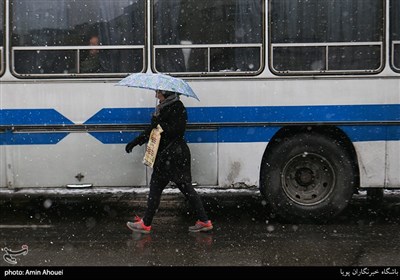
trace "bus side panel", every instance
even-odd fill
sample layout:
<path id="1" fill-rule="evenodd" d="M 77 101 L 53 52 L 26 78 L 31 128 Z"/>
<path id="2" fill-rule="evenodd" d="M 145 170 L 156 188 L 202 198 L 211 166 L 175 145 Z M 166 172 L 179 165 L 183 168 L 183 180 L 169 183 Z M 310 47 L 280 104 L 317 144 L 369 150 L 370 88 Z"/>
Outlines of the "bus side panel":
<path id="1" fill-rule="evenodd" d="M 400 186 L 400 141 L 388 141 L 387 146 L 387 174 L 386 187 L 389 188 L 399 188 Z M 397 128 L 397 130 L 400 134 L 400 128 Z"/>
<path id="2" fill-rule="evenodd" d="M 6 187 L 7 185 L 7 174 L 6 155 L 6 147 L 0 145 L 0 187 Z"/>
<path id="3" fill-rule="evenodd" d="M 192 166 L 191 165 L 192 173 L 192 181 L 197 184 L 201 186 L 214 186 L 218 185 L 217 176 L 218 176 L 217 163 L 217 143 L 216 142 L 212 143 L 188 144 L 191 152 Z"/>
<path id="4" fill-rule="evenodd" d="M 258 186 L 259 182 L 260 166 L 263 154 L 267 145 L 267 142 L 257 142 L 253 143 L 219 143 L 218 148 L 219 159 L 218 166 L 219 173 L 218 175 L 219 185 L 225 187 L 237 183 L 243 183 L 250 186 Z"/>
<path id="5" fill-rule="evenodd" d="M 69 184 L 79 184 L 88 183 L 97 186 L 138 186 L 146 185 L 146 171 L 142 161 L 145 146 L 138 147 L 130 154 L 126 154 L 124 150 L 124 145 L 105 145 L 88 134 L 82 133 L 71 133 L 55 145 L 14 145 L 6 147 L 10 150 L 11 159 L 8 163 L 11 167 L 12 177 L 14 178 L 13 187 L 23 188 L 24 187 L 60 187 Z"/>
<path id="6" fill-rule="evenodd" d="M 385 180 L 385 141 L 375 141 L 373 142 L 354 142 L 355 149 L 358 157 L 360 173 L 360 186 L 364 188 L 373 187 L 382 187 Z"/>

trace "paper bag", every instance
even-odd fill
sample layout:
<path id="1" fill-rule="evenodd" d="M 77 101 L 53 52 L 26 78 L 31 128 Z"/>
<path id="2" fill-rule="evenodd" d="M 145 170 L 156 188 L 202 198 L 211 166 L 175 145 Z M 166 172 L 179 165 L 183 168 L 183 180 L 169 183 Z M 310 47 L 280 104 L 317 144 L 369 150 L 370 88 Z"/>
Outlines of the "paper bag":
<path id="1" fill-rule="evenodd" d="M 152 130 L 150 134 L 149 140 L 147 145 L 145 154 L 143 159 L 143 163 L 147 166 L 153 168 L 154 163 L 156 158 L 159 145 L 161 137 L 161 132 L 162 134 L 163 130 L 160 125 L 156 125 L 158 126 Z"/>

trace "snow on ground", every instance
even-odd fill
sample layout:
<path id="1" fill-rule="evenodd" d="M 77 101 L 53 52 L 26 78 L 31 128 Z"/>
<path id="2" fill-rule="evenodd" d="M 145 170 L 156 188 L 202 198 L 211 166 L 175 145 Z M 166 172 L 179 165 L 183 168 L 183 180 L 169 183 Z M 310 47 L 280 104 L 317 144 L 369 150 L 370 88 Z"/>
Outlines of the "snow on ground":
<path id="1" fill-rule="evenodd" d="M 33 188 L 22 188 L 16 189 L 0 188 L 0 195 L 10 196 L 15 195 L 83 195 L 88 194 L 92 195 L 97 194 L 147 194 L 150 188 L 146 187 L 101 187 L 79 188 L 69 188 L 65 187 L 55 188 L 40 188 L 37 187 Z M 260 193 L 257 187 L 237 188 L 223 188 L 216 186 L 204 186 L 198 187 L 197 185 L 196 191 L 201 194 L 230 193 L 255 195 L 259 195 Z M 179 188 L 167 186 L 163 193 L 166 194 L 175 194 L 180 193 Z M 400 189 L 384 189 L 384 195 L 400 195 Z M 367 192 L 366 190 L 361 190 L 354 196 L 366 196 Z"/>
<path id="2" fill-rule="evenodd" d="M 39 188 L 26 188 L 16 189 L 0 188 L 0 195 L 73 195 L 96 194 L 147 194 L 150 188 L 146 187 L 101 187 L 79 188 Z M 196 187 L 196 191 L 203 194 L 222 193 L 231 193 L 254 194 L 258 194 L 259 190 L 253 187 L 251 188 L 221 188 L 216 186 L 210 187 L 209 186 L 205 187 Z M 171 194 L 180 193 L 179 188 L 167 187 L 163 193 L 166 194 Z"/>

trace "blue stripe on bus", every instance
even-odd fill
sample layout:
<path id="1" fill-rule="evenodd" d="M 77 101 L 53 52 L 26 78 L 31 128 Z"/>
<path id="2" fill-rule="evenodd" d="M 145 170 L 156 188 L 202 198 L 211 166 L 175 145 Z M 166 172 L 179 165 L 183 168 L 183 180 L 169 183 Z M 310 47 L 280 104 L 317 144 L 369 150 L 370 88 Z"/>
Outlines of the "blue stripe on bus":
<path id="1" fill-rule="evenodd" d="M 269 142 L 271 139 L 280 128 L 281 127 L 229 127 L 227 128 L 220 128 L 216 130 L 187 130 L 185 137 L 189 143 L 239 143 L 262 142 Z M 400 140 L 400 126 L 339 126 L 348 136 L 352 142 L 373 141 L 396 141 Z M 104 144 L 120 144 L 128 142 L 137 136 L 140 132 L 130 133 L 108 132 L 91 132 L 90 134 Z"/>
<path id="2" fill-rule="evenodd" d="M 339 126 L 349 138 L 353 142 L 371 141 L 400 140 L 400 126 L 374 126 Z M 391 132 L 389 135 L 389 128 Z"/>
<path id="3" fill-rule="evenodd" d="M 187 131 L 186 138 L 189 143 L 219 143 L 262 142 L 268 142 L 280 127 L 230 127 L 228 128 L 223 128 L 213 131 Z M 400 140 L 400 126 L 339 126 L 348 136 L 353 142 L 370 141 L 396 141 Z M 44 144 L 56 144 L 68 135 L 68 133 L 17 133 L 7 132 L 5 133 L 0 133 L 0 145 L 21 145 Z M 128 142 L 137 136 L 140 132 L 90 132 L 91 135 L 104 144 L 123 144 Z"/>
<path id="4" fill-rule="evenodd" d="M 194 124 L 199 123 L 207 124 L 230 123 L 237 123 L 237 126 L 229 127 L 223 127 L 213 130 L 188 131 L 186 135 L 188 142 L 195 143 L 236 142 L 265 142 L 270 140 L 279 127 L 240 127 L 241 123 L 247 124 L 260 122 L 277 123 L 297 123 L 307 122 L 311 123 L 348 122 L 392 122 L 400 120 L 400 105 L 340 105 L 338 106 L 289 106 L 229 107 L 216 107 L 188 108 L 189 122 Z M 39 125 L 37 126 L 74 124 L 54 109 L 5 109 L 0 111 L 0 125 L 6 126 L 15 125 Z M 91 117 L 85 124 L 144 124 L 148 123 L 154 108 L 104 108 Z M 369 126 L 356 125 L 358 126 L 340 126 L 352 141 L 369 141 L 400 140 L 400 126 L 395 125 Z M 0 145 L 27 144 L 56 144 L 69 133 L 42 132 L 38 133 L 14 133 L 7 131 L 0 134 Z M 125 143 L 137 136 L 139 132 L 90 132 L 91 135 L 103 143 L 112 144 Z"/>
<path id="5" fill-rule="evenodd" d="M 393 141 L 400 140 L 400 126 L 388 126 L 387 129 L 387 136 L 385 140 L 389 141 Z"/>
<path id="6" fill-rule="evenodd" d="M 374 121 L 400 121 L 400 104 L 395 104 L 391 105 L 342 105 L 320 106 L 263 106 L 241 107 L 187 107 L 189 123 L 231 123 L 266 122 L 291 122 L 295 123 L 300 122 L 354 122 L 363 121 L 367 122 Z M 127 124 L 148 123 L 154 108 L 103 108 L 92 117 L 84 124 Z"/>
<path id="7" fill-rule="evenodd" d="M 8 125 L 6 126 L 15 125 L 60 125 L 73 124 L 73 122 L 68 119 L 54 109 L 2 109 L 0 112 L 0 125 Z"/>
<path id="8" fill-rule="evenodd" d="M 264 142 L 269 141 L 272 137 L 279 129 L 279 127 L 230 127 L 228 128 L 222 128 L 218 129 L 218 142 L 226 143 L 239 142 Z"/>
<path id="9" fill-rule="evenodd" d="M 12 133 L 11 131 L 7 131 L 0 134 L 0 145 L 42 145 L 46 144 L 48 145 L 52 145 L 56 144 L 68 135 L 70 133 Z"/>
<path id="10" fill-rule="evenodd" d="M 400 105 L 340 105 L 338 106 L 271 106 L 249 107 L 215 107 L 193 108 L 188 108 L 189 121 L 195 123 L 197 122 L 202 123 L 225 123 L 236 122 L 240 123 L 245 122 L 321 122 L 366 121 L 396 121 L 400 120 Z"/>
<path id="11" fill-rule="evenodd" d="M 118 144 L 127 143 L 136 137 L 141 133 L 139 132 L 90 132 L 89 134 L 104 144 Z"/>
<path id="12" fill-rule="evenodd" d="M 362 121 L 370 122 L 373 121 L 400 121 L 400 104 L 395 104 L 391 105 L 349 105 L 327 106 L 269 106 L 247 107 L 198 107 L 188 108 L 189 123 L 232 123 L 265 122 L 342 122 L 347 121 L 351 122 Z M 74 123 L 68 119 L 54 109 L 4 109 L 0 111 L 0 125 L 49 125 L 72 124 Z M 104 108 L 87 120 L 84 124 L 139 124 L 148 123 L 154 108 Z"/>
<path id="13" fill-rule="evenodd" d="M 154 111 L 154 108 L 103 108 L 85 122 L 84 124 L 90 125 L 91 124 L 139 124 L 148 123 L 151 117 L 151 115 Z"/>
<path id="14" fill-rule="evenodd" d="M 400 126 L 395 125 L 385 126 L 339 126 L 348 136 L 353 142 L 368 141 L 396 141 L 400 140 Z"/>
<path id="15" fill-rule="evenodd" d="M 130 132 L 132 133 L 124 132 L 90 132 L 90 134 L 104 144 L 117 144 L 126 143 L 138 136 L 140 132 Z M 208 143 L 225 142 L 218 138 L 218 134 L 217 130 L 203 130 L 199 131 L 187 131 L 185 135 L 186 140 L 190 143 Z M 230 136 L 224 135 L 228 137 Z"/>
<path id="16" fill-rule="evenodd" d="M 0 112 L 0 125 L 7 126 L 36 125 L 40 126 L 51 125 L 70 125 L 74 123 L 68 119 L 54 109 L 2 109 Z M 68 135 L 68 133 L 56 132 L 24 133 L 20 132 L 14 134 L 11 130 L 7 130 L 0 134 L 0 145 L 31 145 L 52 144 L 56 144 Z"/>

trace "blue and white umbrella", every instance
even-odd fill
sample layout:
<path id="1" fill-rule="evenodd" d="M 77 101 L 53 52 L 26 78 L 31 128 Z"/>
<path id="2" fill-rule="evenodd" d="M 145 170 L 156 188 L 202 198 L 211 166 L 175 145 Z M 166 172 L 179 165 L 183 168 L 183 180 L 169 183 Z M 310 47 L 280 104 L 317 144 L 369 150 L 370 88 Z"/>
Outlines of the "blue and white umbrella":
<path id="1" fill-rule="evenodd" d="M 117 83 L 116 85 L 121 86 L 126 86 L 131 87 L 148 89 L 155 90 L 163 90 L 168 91 L 175 92 L 179 94 L 194 98 L 200 101 L 199 99 L 187 82 L 182 79 L 163 74 L 143 73 L 136 73 L 128 76 Z"/>

